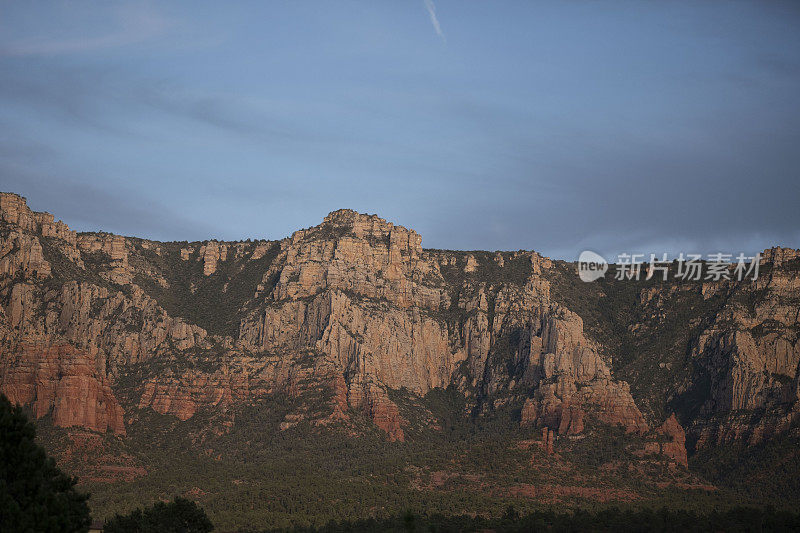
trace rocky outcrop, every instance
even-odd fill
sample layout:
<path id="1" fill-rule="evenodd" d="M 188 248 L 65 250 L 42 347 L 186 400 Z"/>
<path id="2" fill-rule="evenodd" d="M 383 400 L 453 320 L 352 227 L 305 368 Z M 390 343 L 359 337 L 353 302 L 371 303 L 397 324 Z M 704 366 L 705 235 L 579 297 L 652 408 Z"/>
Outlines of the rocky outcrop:
<path id="1" fill-rule="evenodd" d="M 297 299 L 312 296 L 324 290 L 337 289 L 376 299 L 385 299 L 402 308 L 414 306 L 437 309 L 447 301 L 446 291 L 421 282 L 425 277 L 441 278 L 433 264 L 422 259 L 421 237 L 413 231 L 387 222 L 373 215 L 363 215 L 347 209 L 330 213 L 319 227 L 296 232 L 282 243 L 282 252 L 274 266 L 264 277 L 265 282 L 279 271 L 279 277 L 271 295 L 271 300 Z"/>
<path id="2" fill-rule="evenodd" d="M 43 237 L 49 237 L 63 242 L 70 246 L 75 247 L 77 244 L 77 233 L 69 228 L 66 224 L 61 221 L 56 221 L 51 213 L 33 213 L 40 230 Z"/>
<path id="3" fill-rule="evenodd" d="M 201 247 L 200 252 L 203 262 L 203 275 L 208 276 L 216 272 L 218 263 L 227 259 L 228 248 L 226 244 L 221 244 L 216 241 L 209 241 L 205 246 Z"/>
<path id="4" fill-rule="evenodd" d="M 686 444 L 686 434 L 673 412 L 661 425 L 644 435 L 644 441 L 640 447 L 632 449 L 633 454 L 640 457 L 646 457 L 651 456 L 661 459 L 667 458 L 673 465 L 679 465 L 685 468 L 688 467 L 688 460 Z"/>
<path id="5" fill-rule="evenodd" d="M 92 355 L 65 344 L 49 345 L 22 343 L 9 352 L 3 351 L 0 391 L 12 401 L 30 407 L 36 418 L 51 414 L 55 425 L 63 427 L 80 426 L 100 432 L 111 431 L 118 434 L 124 434 L 123 411 L 112 392 L 109 381 L 98 371 L 96 361 Z"/>
<path id="6" fill-rule="evenodd" d="M 648 430 L 648 426 L 635 404 L 627 384 L 613 380 L 609 368 L 599 355 L 596 346 L 584 337 L 582 321 L 577 315 L 559 306 L 552 306 L 530 330 L 528 362 L 523 379 L 527 382 L 535 384 L 534 395 L 526 400 L 522 413 L 523 424 L 543 425 L 555 430 L 561 435 L 575 435 L 583 432 L 585 420 L 590 412 L 592 418 L 613 425 L 622 425 L 629 431 L 642 433 Z"/>
<path id="7" fill-rule="evenodd" d="M 465 357 L 462 351 L 451 349 L 446 326 L 431 316 L 448 299 L 445 290 L 421 282 L 426 277 L 442 280 L 436 264 L 424 260 L 420 237 L 416 233 L 378 218 L 345 210 L 331 213 L 320 227 L 299 231 L 282 243 L 280 255 L 274 266 L 265 274 L 262 287 L 276 278 L 274 288 L 263 296 L 264 306 L 244 320 L 240 328 L 240 339 L 248 349 L 281 352 L 313 350 L 330 360 L 345 377 L 348 404 L 363 411 L 393 439 L 403 439 L 399 411 L 385 393 L 384 388 L 404 388 L 422 395 L 434 387 L 446 387 L 457 365 Z"/>
<path id="8" fill-rule="evenodd" d="M 616 382 L 594 346 L 583 335 L 581 318 L 550 302 L 549 285 L 542 274 L 553 265 L 536 254 L 513 254 L 507 265 L 530 273 L 515 284 L 490 285 L 474 281 L 480 276 L 479 262 L 473 253 L 461 258 L 423 252 L 417 234 L 374 217 L 342 210 L 329 215 L 320 227 L 298 232 L 282 245 L 280 260 L 265 276 L 262 286 L 270 279 L 277 279 L 273 290 L 265 295 L 265 305 L 242 322 L 240 337 L 248 347 L 275 352 L 312 349 L 334 360 L 346 377 L 352 405 L 365 405 L 358 390 L 362 383 L 375 383 L 378 387 L 403 388 L 423 395 L 432 388 L 445 387 L 456 379 L 457 369 L 466 368 L 464 378 L 490 396 L 510 383 L 536 391 L 526 412 L 535 406 L 537 415 L 527 422 L 552 426 L 564 433 L 581 433 L 587 410 L 608 424 L 621 423 L 634 432 L 648 429 L 625 384 Z M 501 365 L 489 358 L 497 340 L 522 328 L 524 341 L 516 353 L 518 375 L 504 375 Z M 468 274 L 461 287 L 449 287 L 441 271 L 446 267 Z M 440 314 L 445 308 L 452 312 L 465 317 L 456 331 Z M 490 258 L 500 269 L 507 266 L 501 253 Z M 388 400 L 380 400 L 386 412 L 396 418 Z M 460 294 L 457 302 L 452 299 L 453 290 Z"/>
<path id="9" fill-rule="evenodd" d="M 237 401 L 244 401 L 250 396 L 249 375 L 245 372 L 232 372 L 227 366 L 213 373 L 193 371 L 181 373 L 170 372 L 166 375 L 148 378 L 144 383 L 138 406 L 139 410 L 148 406 L 158 413 L 174 415 L 181 420 L 190 419 L 200 408 L 217 407 L 230 407 Z"/>
<path id="10" fill-rule="evenodd" d="M 716 290 L 728 294 L 725 305 L 716 315 L 713 322 L 701 333 L 690 354 L 693 361 L 710 382 L 709 386 L 700 382 L 689 384 L 689 394 L 702 394 L 705 399 L 689 429 L 697 447 L 742 440 L 755 445 L 771 435 L 787 430 L 795 420 L 800 419 L 800 395 L 798 391 L 798 372 L 800 368 L 800 314 L 800 270 L 794 266 L 800 254 L 797 250 L 774 248 L 761 254 L 765 261 L 760 278 L 737 283 L 723 282 Z"/>
<path id="11" fill-rule="evenodd" d="M 0 251 L 0 275 L 13 276 L 20 275 L 24 278 L 34 277 L 39 278 L 48 278 L 51 274 L 51 265 L 45 260 L 42 247 L 39 239 L 32 235 L 27 234 L 17 230 L 11 230 L 7 237 L 3 239 Z"/>
<path id="12" fill-rule="evenodd" d="M 0 221 L 2 221 L 2 248 L 0 248 L 0 275 L 21 274 L 25 276 L 35 275 L 40 278 L 48 278 L 51 274 L 51 265 L 45 258 L 41 239 L 49 239 L 70 260 L 83 268 L 76 246 L 76 232 L 70 230 L 66 224 L 55 220 L 53 215 L 45 212 L 33 212 L 28 207 L 25 198 L 11 193 L 0 193 Z"/>
<path id="13" fill-rule="evenodd" d="M 796 249 L 779 247 L 775 247 L 765 250 L 761 254 L 761 263 L 769 264 L 775 267 L 782 267 L 786 265 L 791 261 L 800 259 L 800 250 Z"/>
<path id="14" fill-rule="evenodd" d="M 657 432 L 665 437 L 664 441 L 660 442 L 660 447 L 656 452 L 671 458 L 679 464 L 686 466 L 688 463 L 686 445 L 686 438 L 684 430 L 673 413 L 658 429 Z"/>
<path id="15" fill-rule="evenodd" d="M 407 422 L 400 415 L 398 407 L 390 400 L 384 387 L 368 378 L 357 376 L 348 383 L 347 401 L 350 406 L 360 409 L 381 429 L 387 434 L 389 440 L 396 440 L 403 441 L 405 436 L 402 426 Z"/>
<path id="16" fill-rule="evenodd" d="M 128 252 L 125 238 L 121 236 L 106 234 L 83 234 L 77 237 L 77 245 L 80 250 L 84 252 L 95 253 L 101 252 L 108 257 L 108 265 L 101 271 L 101 275 L 113 283 L 124 285 L 128 284 L 132 281 L 134 273 L 128 262 Z"/>
<path id="17" fill-rule="evenodd" d="M 35 232 L 39 230 L 39 226 L 36 219 L 36 214 L 29 209 L 25 198 L 13 193 L 0 193 L 0 220 L 6 223 L 17 227 L 20 231 L 29 232 Z"/>

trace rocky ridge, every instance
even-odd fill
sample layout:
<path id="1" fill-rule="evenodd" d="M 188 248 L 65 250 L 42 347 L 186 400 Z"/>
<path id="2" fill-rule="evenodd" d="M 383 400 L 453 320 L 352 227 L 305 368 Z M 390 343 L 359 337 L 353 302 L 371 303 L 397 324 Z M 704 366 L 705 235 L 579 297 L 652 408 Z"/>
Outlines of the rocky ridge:
<path id="1" fill-rule="evenodd" d="M 712 382 L 701 408 L 679 410 L 664 422 L 643 415 L 628 384 L 615 376 L 613 354 L 585 329 L 583 318 L 554 295 L 558 264 L 533 252 L 454 252 L 423 249 L 419 234 L 376 217 L 345 210 L 331 212 L 319 226 L 300 231 L 278 242 L 159 243 L 101 233 L 77 234 L 49 214 L 31 212 L 22 196 L 0 194 L 0 348 L 0 390 L 38 416 L 52 416 L 54 424 L 125 434 L 126 420 L 145 408 L 186 421 L 202 411 L 232 413 L 238 406 L 272 394 L 300 396 L 319 390 L 328 393 L 321 405 L 288 415 L 282 428 L 306 419 L 316 424 L 344 423 L 357 412 L 366 416 L 393 440 L 403 440 L 410 425 L 390 393 L 401 389 L 420 396 L 452 385 L 467 399 L 467 417 L 516 406 L 522 425 L 544 428 L 544 448 L 553 448 L 553 439 L 580 436 L 596 423 L 619 425 L 651 442 L 643 449 L 686 464 L 684 425 L 696 447 L 742 438 L 752 442 L 786 430 L 796 418 L 798 393 L 798 251 L 775 249 L 765 255 L 769 273 L 750 287 L 726 283 L 700 289 L 710 294 L 731 294 L 686 352 L 689 377 L 677 387 L 673 399 Z M 218 325 L 214 307 L 221 299 L 230 307 L 224 316 L 239 325 L 233 333 Z M 653 305 L 661 293 L 652 293 L 641 305 Z"/>

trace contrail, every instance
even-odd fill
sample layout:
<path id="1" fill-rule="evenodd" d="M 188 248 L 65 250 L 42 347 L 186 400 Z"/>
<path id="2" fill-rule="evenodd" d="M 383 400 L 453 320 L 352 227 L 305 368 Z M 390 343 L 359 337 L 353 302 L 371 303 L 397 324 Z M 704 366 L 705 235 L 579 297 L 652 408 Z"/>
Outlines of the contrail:
<path id="1" fill-rule="evenodd" d="M 443 33 L 439 22 L 436 13 L 436 8 L 433 0 L 424 0 L 425 5 L 430 17 L 431 22 L 434 27 L 436 32 L 443 42 L 446 42 L 446 38 Z"/>

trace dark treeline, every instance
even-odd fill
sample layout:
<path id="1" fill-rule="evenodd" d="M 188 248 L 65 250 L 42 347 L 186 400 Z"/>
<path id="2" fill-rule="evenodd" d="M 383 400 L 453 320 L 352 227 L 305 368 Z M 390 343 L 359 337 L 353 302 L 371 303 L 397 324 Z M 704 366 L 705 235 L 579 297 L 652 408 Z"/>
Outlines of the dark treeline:
<path id="1" fill-rule="evenodd" d="M 177 496 L 171 503 L 157 502 L 152 506 L 142 509 L 136 509 L 129 514 L 123 515 L 118 514 L 106 523 L 103 530 L 106 533 L 210 533 L 214 528 L 203 509 L 194 502 Z"/>
<path id="2" fill-rule="evenodd" d="M 772 509 L 738 507 L 725 511 L 716 511 L 705 514 L 664 509 L 658 510 L 647 509 L 634 511 L 613 508 L 597 512 L 579 511 L 572 513 L 558 513 L 551 511 L 539 511 L 522 517 L 510 506 L 501 518 L 489 518 L 465 516 L 446 517 L 441 515 L 419 516 L 410 513 L 385 519 L 371 519 L 329 523 L 321 528 L 296 528 L 295 532 L 315 532 L 326 533 L 360 531 L 472 532 L 477 531 L 517 532 L 593 532 L 705 532 L 709 531 L 734 532 L 800 531 L 800 514 Z"/>

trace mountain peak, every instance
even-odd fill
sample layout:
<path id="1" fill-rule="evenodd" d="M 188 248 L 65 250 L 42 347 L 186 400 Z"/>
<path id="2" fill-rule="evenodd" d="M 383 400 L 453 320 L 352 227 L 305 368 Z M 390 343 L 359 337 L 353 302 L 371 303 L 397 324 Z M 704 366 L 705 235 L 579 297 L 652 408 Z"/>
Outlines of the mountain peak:
<path id="1" fill-rule="evenodd" d="M 375 214 L 360 213 L 351 209 L 339 209 L 329 213 L 319 225 L 293 233 L 292 239 L 295 243 L 308 237 L 318 239 L 321 232 L 325 235 L 337 239 L 343 236 L 348 235 L 357 239 L 364 239 L 372 241 L 403 242 L 421 251 L 421 236 L 415 231 L 388 221 Z"/>
<path id="2" fill-rule="evenodd" d="M 398 228 L 408 231 L 401 226 L 396 225 L 375 214 L 360 213 L 351 209 L 339 209 L 329 213 L 324 219 L 322 225 L 327 224 L 342 227 L 354 228 L 358 226 L 369 226 L 389 229 Z"/>

